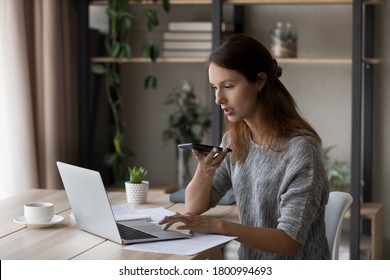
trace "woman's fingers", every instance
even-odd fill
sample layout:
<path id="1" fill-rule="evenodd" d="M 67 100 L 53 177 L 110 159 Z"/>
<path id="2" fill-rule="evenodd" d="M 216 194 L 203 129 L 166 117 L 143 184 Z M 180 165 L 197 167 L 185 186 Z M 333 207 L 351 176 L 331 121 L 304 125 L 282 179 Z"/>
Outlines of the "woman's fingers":
<path id="1" fill-rule="evenodd" d="M 168 228 L 180 220 L 177 219 L 182 216 L 181 214 L 177 213 L 173 214 L 175 215 L 170 216 L 166 216 L 157 224 L 161 225 L 165 225 L 163 226 L 163 230 L 167 230 Z"/>
<path id="2" fill-rule="evenodd" d="M 176 214 L 171 216 L 167 216 L 161 221 L 158 223 L 164 225 L 162 230 L 167 230 L 171 226 L 176 223 L 180 222 L 181 224 L 176 227 L 179 230 L 189 230 L 191 235 L 195 232 L 204 233 L 213 233 L 214 231 L 215 220 L 208 217 L 198 215 L 189 213 L 183 214 L 176 213 Z"/>
<path id="3" fill-rule="evenodd" d="M 206 155 L 199 151 L 195 149 L 192 149 L 193 154 L 200 164 L 206 169 L 208 169 L 212 168 L 213 169 L 218 168 L 228 152 L 225 150 L 220 151 L 217 147 L 215 147 Z"/>

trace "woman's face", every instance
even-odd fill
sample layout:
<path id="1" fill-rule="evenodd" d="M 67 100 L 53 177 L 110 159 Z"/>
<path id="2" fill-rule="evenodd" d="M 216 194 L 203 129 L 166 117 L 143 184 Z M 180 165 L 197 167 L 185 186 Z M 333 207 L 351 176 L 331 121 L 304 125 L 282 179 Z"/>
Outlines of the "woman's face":
<path id="1" fill-rule="evenodd" d="M 240 73 L 234 70 L 223 68 L 213 63 L 211 63 L 208 70 L 210 84 L 215 90 L 215 103 L 219 105 L 230 122 L 237 122 L 243 120 L 250 120 L 256 117 L 255 111 L 256 112 L 258 96 L 258 91 L 265 85 L 261 83 L 251 83 Z"/>

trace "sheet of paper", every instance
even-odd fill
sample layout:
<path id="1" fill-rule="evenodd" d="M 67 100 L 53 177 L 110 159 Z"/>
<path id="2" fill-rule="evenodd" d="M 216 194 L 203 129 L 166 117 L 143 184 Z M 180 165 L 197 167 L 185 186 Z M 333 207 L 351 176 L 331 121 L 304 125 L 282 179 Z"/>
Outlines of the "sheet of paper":
<path id="1" fill-rule="evenodd" d="M 112 210 L 116 221 L 136 220 L 143 219 L 150 220 L 151 218 L 150 216 L 136 211 L 133 204 L 127 203 L 125 204 L 120 204 L 112 205 Z"/>
<path id="2" fill-rule="evenodd" d="M 193 255 L 203 251 L 221 244 L 229 242 L 237 237 L 223 236 L 225 235 L 201 234 L 195 234 L 194 236 L 188 239 L 183 239 L 164 241 L 135 244 L 133 244 L 123 248 L 129 250 L 143 251 L 147 252 L 162 253 L 180 255 Z"/>
<path id="3" fill-rule="evenodd" d="M 162 220 L 165 216 L 169 216 L 174 214 L 174 212 L 168 210 L 162 207 L 152 208 L 139 209 L 135 209 L 133 204 L 118 204 L 111 206 L 116 220 L 119 221 L 135 219 L 140 218 L 150 218 L 152 222 L 156 223 Z"/>
<path id="4" fill-rule="evenodd" d="M 176 214 L 173 212 L 168 210 L 163 207 L 157 207 L 155 208 L 151 208 L 139 209 L 135 210 L 136 212 L 137 213 L 150 216 L 152 222 L 156 222 L 156 223 L 160 221 L 166 216 L 170 216 Z"/>

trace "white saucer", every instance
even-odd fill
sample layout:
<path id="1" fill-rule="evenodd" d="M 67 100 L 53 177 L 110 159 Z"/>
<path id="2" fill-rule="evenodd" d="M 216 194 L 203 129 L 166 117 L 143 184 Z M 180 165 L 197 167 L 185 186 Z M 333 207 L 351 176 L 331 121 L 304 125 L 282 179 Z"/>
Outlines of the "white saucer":
<path id="1" fill-rule="evenodd" d="M 23 224 L 29 227 L 49 227 L 62 222 L 66 219 L 62 216 L 58 215 L 54 215 L 51 221 L 49 222 L 31 223 L 27 222 L 26 218 L 23 216 L 18 217 L 14 218 L 14 222 L 19 224 Z"/>

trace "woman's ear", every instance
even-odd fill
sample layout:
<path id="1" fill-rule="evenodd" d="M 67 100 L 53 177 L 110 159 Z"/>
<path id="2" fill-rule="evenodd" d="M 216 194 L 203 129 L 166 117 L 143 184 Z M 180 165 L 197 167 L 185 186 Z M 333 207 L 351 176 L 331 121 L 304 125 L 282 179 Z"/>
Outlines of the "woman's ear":
<path id="1" fill-rule="evenodd" d="M 267 79 L 267 74 L 263 72 L 261 72 L 258 74 L 257 83 L 257 87 L 259 92 L 260 92 L 262 88 L 263 88 L 266 83 Z"/>

